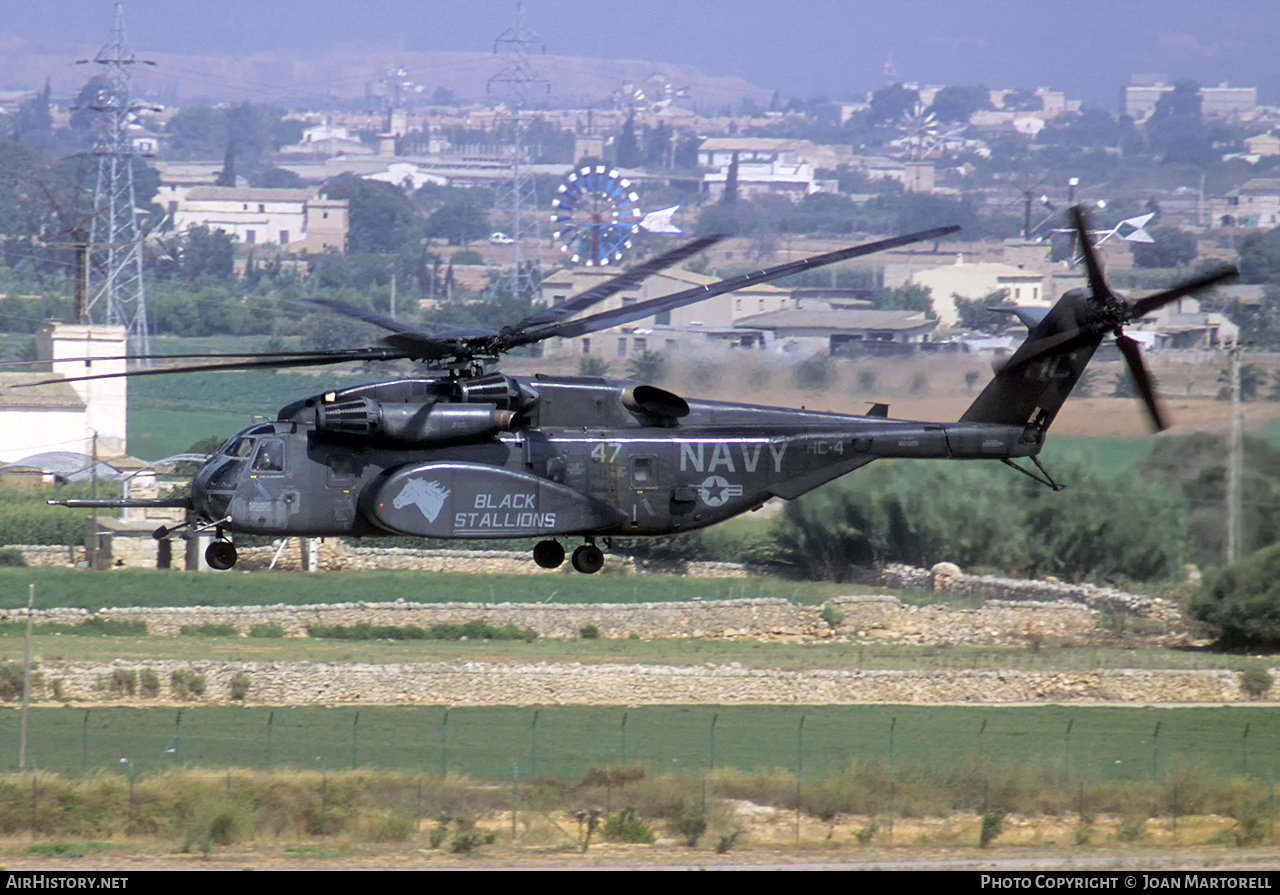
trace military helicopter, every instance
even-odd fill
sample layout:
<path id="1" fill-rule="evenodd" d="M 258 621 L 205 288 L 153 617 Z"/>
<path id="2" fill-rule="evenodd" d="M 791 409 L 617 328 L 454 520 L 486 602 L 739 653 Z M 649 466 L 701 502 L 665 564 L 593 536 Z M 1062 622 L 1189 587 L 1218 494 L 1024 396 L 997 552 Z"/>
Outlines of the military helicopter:
<path id="1" fill-rule="evenodd" d="M 229 364 L 200 364 L 102 375 L 152 375 L 210 369 L 272 368 L 413 357 L 440 371 L 436 375 L 380 381 L 325 392 L 286 405 L 274 421 L 248 427 L 229 440 L 195 475 L 189 498 L 166 500 L 51 500 L 72 507 L 179 506 L 188 509 L 187 525 L 156 530 L 157 538 L 213 532 L 205 558 L 214 569 L 230 569 L 236 561 L 233 533 L 279 536 L 354 536 L 405 535 L 427 538 L 539 538 L 532 555 L 541 568 L 558 568 L 567 557 L 563 540 L 581 539 L 570 560 L 579 573 L 599 572 L 612 537 L 658 536 L 704 528 L 763 505 L 770 498 L 792 499 L 880 458 L 997 459 L 1055 489 L 1060 488 L 1037 458 L 1049 426 L 1105 335 L 1114 335 L 1156 426 L 1165 425 L 1136 342 L 1123 334 L 1123 326 L 1167 303 L 1235 275 L 1233 268 L 1215 271 L 1153 296 L 1130 302 L 1109 289 L 1088 236 L 1083 211 L 1071 210 L 1085 253 L 1089 286 L 1066 293 L 1053 308 L 1014 311 L 1031 333 L 958 422 L 916 422 L 890 418 L 883 403 L 862 416 L 690 399 L 648 384 L 592 377 L 514 376 L 484 371 L 482 362 L 549 338 L 575 336 L 642 319 L 716 295 L 861 255 L 940 237 L 959 228 L 943 227 L 861 245 L 576 319 L 570 319 L 661 269 L 700 252 L 719 237 L 698 239 L 501 331 L 459 330 L 430 335 L 377 313 L 320 300 L 310 304 L 390 330 L 379 348 L 263 356 Z M 1028 457 L 1038 472 L 1013 462 Z"/>

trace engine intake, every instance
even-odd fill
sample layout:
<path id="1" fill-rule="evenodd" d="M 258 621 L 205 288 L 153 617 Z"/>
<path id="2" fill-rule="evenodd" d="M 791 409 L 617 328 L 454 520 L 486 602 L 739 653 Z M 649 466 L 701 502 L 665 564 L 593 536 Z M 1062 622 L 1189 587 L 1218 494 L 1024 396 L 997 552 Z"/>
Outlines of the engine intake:
<path id="1" fill-rule="evenodd" d="M 537 395 L 524 388 L 516 379 L 500 374 L 493 374 L 462 381 L 458 386 L 462 402 L 476 404 L 492 403 L 498 407 L 519 409 L 527 406 L 536 400 Z"/>
<path id="2" fill-rule="evenodd" d="M 665 420 L 674 420 L 689 415 L 690 407 L 684 399 L 673 393 L 651 385 L 634 385 L 624 389 L 621 396 L 622 405 L 634 413 Z"/>

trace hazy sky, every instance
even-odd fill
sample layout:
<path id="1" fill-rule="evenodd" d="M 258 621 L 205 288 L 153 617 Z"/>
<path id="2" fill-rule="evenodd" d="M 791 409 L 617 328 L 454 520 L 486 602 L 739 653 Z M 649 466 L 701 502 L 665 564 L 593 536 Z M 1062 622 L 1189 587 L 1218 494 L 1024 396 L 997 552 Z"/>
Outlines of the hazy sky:
<path id="1" fill-rule="evenodd" d="M 524 0 L 526 24 L 546 41 L 548 53 L 694 64 L 710 75 L 735 75 L 784 95 L 842 94 L 873 90 L 887 82 L 882 67 L 891 54 L 899 79 L 924 83 L 1060 88 L 1070 96 L 1113 109 L 1131 74 L 1140 72 L 1259 88 L 1261 101 L 1280 105 L 1280 1 L 1270 0 L 634 0 L 619 4 L 590 0 Z M 125 0 L 129 40 L 140 54 L 321 56 L 355 50 L 492 50 L 494 39 L 515 21 L 515 0 Z M 104 43 L 111 19 L 111 0 L 0 0 L 0 31 L 38 51 L 86 56 Z"/>

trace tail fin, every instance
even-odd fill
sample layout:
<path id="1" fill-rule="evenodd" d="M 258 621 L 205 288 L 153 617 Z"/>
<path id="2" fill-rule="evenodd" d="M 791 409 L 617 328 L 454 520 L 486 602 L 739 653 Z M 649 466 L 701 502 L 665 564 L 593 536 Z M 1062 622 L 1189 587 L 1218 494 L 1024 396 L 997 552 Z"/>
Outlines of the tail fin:
<path id="1" fill-rule="evenodd" d="M 1168 428 L 1154 386 L 1137 341 L 1123 332 L 1124 326 L 1184 296 L 1190 295 L 1237 276 L 1235 267 L 1228 265 L 1204 271 L 1179 285 L 1131 302 L 1112 290 L 1106 280 L 1082 206 L 1069 209 L 1086 273 L 1088 287 L 1069 291 L 1038 321 L 1027 311 L 1016 312 L 1031 331 L 1027 339 L 963 416 L 960 421 L 1032 426 L 1040 435 L 1046 430 L 1075 385 L 1105 335 L 1113 335 L 1155 429 Z M 1023 441 L 1038 442 L 1037 434 L 1027 432 Z M 1135 218 L 1125 222 L 1140 228 L 1145 220 Z"/>
<path id="2" fill-rule="evenodd" d="M 1029 327 L 1029 335 L 1019 348 L 997 372 L 994 378 L 961 417 L 961 422 L 990 423 L 1033 426 L 1041 432 L 1047 429 L 1083 373 L 1105 334 L 1085 325 L 1089 307 L 1087 295 L 1083 290 L 1073 290 L 1064 295 L 1046 314 L 1036 309 L 1018 309 L 1013 312 Z"/>

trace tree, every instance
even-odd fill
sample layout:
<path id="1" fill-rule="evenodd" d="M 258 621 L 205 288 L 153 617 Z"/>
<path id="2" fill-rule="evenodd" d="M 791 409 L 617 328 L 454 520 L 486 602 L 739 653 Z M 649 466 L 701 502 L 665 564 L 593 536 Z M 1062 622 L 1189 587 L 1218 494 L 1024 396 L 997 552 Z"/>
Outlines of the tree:
<path id="1" fill-rule="evenodd" d="M 738 200 L 739 188 L 738 184 L 739 170 L 739 153 L 734 151 L 727 173 L 724 190 L 720 202 L 722 206 L 733 206 Z"/>
<path id="2" fill-rule="evenodd" d="M 29 146 L 41 148 L 49 147 L 53 140 L 53 122 L 50 104 L 50 83 L 47 78 L 44 89 L 35 96 L 21 103 L 14 121 L 14 139 Z"/>
<path id="3" fill-rule="evenodd" d="M 363 179 L 349 174 L 344 174 L 328 182 L 321 191 L 328 199 L 346 199 L 349 203 L 349 223 L 348 250 L 355 254 L 376 253 L 395 253 L 407 244 L 420 238 L 422 230 L 420 220 L 413 205 L 400 188 L 387 183 Z"/>
<path id="4" fill-rule="evenodd" d="M 1274 649 L 1280 645 L 1280 545 L 1274 545 L 1257 552 L 1224 569 L 1209 573 L 1199 594 L 1192 598 L 1188 608 L 1192 617 L 1207 624 L 1214 629 L 1220 646 L 1229 649 Z"/>
<path id="5" fill-rule="evenodd" d="M 181 278 L 191 283 L 204 278 L 219 280 L 229 280 L 234 273 L 235 238 L 221 229 L 212 230 L 206 226 L 190 227 L 184 235 L 179 253 Z"/>
<path id="6" fill-rule="evenodd" d="M 1213 149 L 1208 129 L 1202 120 L 1200 86 L 1196 81 L 1181 80 L 1175 83 L 1173 90 L 1160 97 L 1146 125 L 1147 132 L 1152 151 L 1166 163 L 1185 164 L 1204 167 L 1214 162 L 1217 157 Z"/>
<path id="7" fill-rule="evenodd" d="M 616 144 L 616 163 L 619 167 L 634 168 L 640 164 L 640 155 L 635 126 L 634 112 L 630 112 L 625 122 Z"/>
<path id="8" fill-rule="evenodd" d="M 102 75 L 95 75 L 87 81 L 77 94 L 71 105 L 70 126 L 72 130 L 86 136 L 90 134 L 100 114 L 95 107 L 101 106 L 110 82 Z"/>
<path id="9" fill-rule="evenodd" d="M 235 146 L 234 142 L 230 142 L 227 147 L 222 170 L 220 171 L 216 180 L 215 185 L 221 187 L 236 187 L 236 165 Z"/>
<path id="10" fill-rule="evenodd" d="M 1001 108 L 1006 111 L 1038 111 L 1042 109 L 1043 103 L 1040 97 L 1032 90 L 1025 88 L 1020 88 L 1005 94 Z"/>
<path id="11" fill-rule="evenodd" d="M 1226 461 L 1228 453 L 1225 436 L 1197 432 L 1189 436 L 1160 439 L 1138 469 L 1140 476 L 1182 496 L 1190 504 L 1190 516 L 1187 560 L 1203 566 L 1214 566 L 1220 563 L 1225 550 L 1227 466 Z M 1280 451 L 1262 439 L 1247 436 L 1243 439 L 1241 489 L 1250 498 L 1241 505 L 1241 550 L 1246 553 L 1258 550 L 1280 541 Z"/>
<path id="12" fill-rule="evenodd" d="M 235 146 L 243 158 L 255 161 L 277 149 L 277 126 L 283 115 L 278 109 L 246 101 L 226 109 L 224 113 L 230 142 Z"/>
<path id="13" fill-rule="evenodd" d="M 977 332 L 996 333 L 1006 328 L 1016 319 L 1009 313 L 990 310 L 999 307 L 1016 307 L 1016 303 L 1011 301 L 1009 289 L 998 289 L 974 301 L 957 296 L 952 296 L 957 309 L 960 326 L 965 329 Z"/>
<path id="14" fill-rule="evenodd" d="M 35 207 L 46 204 L 40 182 L 48 174 L 50 163 L 48 156 L 38 149 L 16 142 L 0 143 L 0 234 L 8 236 L 28 236 L 38 234 L 41 224 L 40 220 L 35 214 Z"/>
<path id="15" fill-rule="evenodd" d="M 1119 119 L 1108 111 L 1097 107 L 1083 107 L 1078 115 L 1062 116 L 1046 124 L 1037 136 L 1036 143 L 1043 145 L 1056 145 L 1077 148 L 1105 148 L 1117 146 L 1121 142 L 1125 127 Z M 1126 119 L 1128 125 L 1132 124 L 1131 119 Z"/>
<path id="16" fill-rule="evenodd" d="M 930 109 L 940 122 L 967 122 L 974 112 L 991 108 L 988 89 L 980 84 L 973 86 L 949 86 L 937 91 Z"/>
<path id="17" fill-rule="evenodd" d="M 1167 487 L 1146 482 L 1128 472 L 1113 477 L 1100 473 L 1093 464 L 1067 458 L 1063 475 L 1075 486 L 1059 494 L 1020 477 L 1013 478 L 995 464 L 939 464 L 926 461 L 899 461 L 876 475 L 853 475 L 788 503 L 773 533 L 783 554 L 816 577 L 842 577 L 851 563 L 900 562 L 926 567 L 945 559 L 965 567 L 994 566 L 1016 574 L 1049 573 L 1074 580 L 1122 577 L 1140 580 L 1166 580 L 1180 573 L 1186 532 L 1186 507 L 1180 501 L 1170 501 Z"/>
<path id="18" fill-rule="evenodd" d="M 1242 281 L 1248 283 L 1280 283 L 1280 227 L 1261 233 L 1253 233 L 1244 237 L 1239 244 L 1239 267 Z"/>
<path id="19" fill-rule="evenodd" d="M 928 316 L 933 317 L 933 302 L 930 288 L 919 284 L 908 284 L 904 286 L 878 289 L 871 299 L 877 308 L 885 310 L 900 310 L 924 312 Z"/>
<path id="20" fill-rule="evenodd" d="M 669 124 L 662 122 L 656 127 L 645 126 L 643 144 L 643 164 L 650 168 L 659 168 L 668 167 L 667 160 L 667 155 L 672 145 L 674 133 Z"/>
<path id="21" fill-rule="evenodd" d="M 882 88 L 874 93 L 871 99 L 868 120 L 870 124 L 899 121 L 903 114 L 914 108 L 920 99 L 918 90 L 907 88 L 898 82 Z"/>
<path id="22" fill-rule="evenodd" d="M 445 238 L 449 245 L 464 246 L 489 234 L 490 230 L 490 223 L 487 211 L 478 205 L 472 197 L 464 193 L 459 196 L 448 200 L 427 218 L 424 227 L 424 235 L 430 238 Z"/>
<path id="23" fill-rule="evenodd" d="M 1160 226 L 1148 231 L 1155 242 L 1149 243 L 1131 242 L 1132 257 L 1135 265 L 1144 268 L 1172 268 L 1188 266 L 1195 259 L 1197 252 L 1197 241 L 1194 235 L 1174 227 Z"/>
<path id="24" fill-rule="evenodd" d="M 218 153 L 224 151 L 230 141 L 226 119 L 221 110 L 206 106 L 186 106 L 179 109 L 169 121 L 167 131 L 170 136 L 169 152 L 177 158 L 216 158 Z"/>
<path id="25" fill-rule="evenodd" d="M 251 181 L 254 186 L 263 188 L 274 189 L 281 188 L 290 189 L 303 188 L 305 184 L 301 177 L 293 171 L 273 166 L 268 166 L 259 172 Z"/>
<path id="26" fill-rule="evenodd" d="M 654 383 L 660 381 L 663 375 L 666 360 L 662 354 L 654 351 L 645 350 L 634 354 L 629 360 L 627 367 L 628 377 L 639 382 Z"/>
<path id="27" fill-rule="evenodd" d="M 1258 400 L 1259 392 L 1266 381 L 1267 375 L 1266 370 L 1257 364 L 1248 363 L 1240 365 L 1238 372 L 1238 385 L 1240 401 L 1251 402 Z M 1230 400 L 1231 394 L 1230 372 L 1228 368 L 1220 371 L 1217 381 L 1222 385 L 1216 397 L 1217 400 Z"/>

